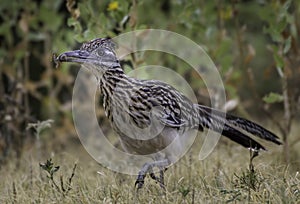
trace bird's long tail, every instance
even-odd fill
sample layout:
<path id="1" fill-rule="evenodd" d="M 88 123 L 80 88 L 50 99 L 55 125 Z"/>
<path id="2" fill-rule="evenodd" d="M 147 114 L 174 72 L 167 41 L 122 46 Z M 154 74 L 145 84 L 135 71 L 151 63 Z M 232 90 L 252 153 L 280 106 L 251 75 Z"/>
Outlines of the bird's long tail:
<path id="1" fill-rule="evenodd" d="M 246 119 L 227 114 L 218 110 L 213 109 L 209 107 L 196 104 L 196 108 L 199 114 L 199 129 L 205 127 L 210 129 L 216 132 L 218 132 L 241 145 L 247 148 L 258 150 L 263 149 L 261 150 L 266 150 L 262 145 L 244 133 L 245 132 L 249 133 L 256 136 L 279 145 L 281 144 L 278 137 L 273 133 L 259 125 L 253 122 Z"/>

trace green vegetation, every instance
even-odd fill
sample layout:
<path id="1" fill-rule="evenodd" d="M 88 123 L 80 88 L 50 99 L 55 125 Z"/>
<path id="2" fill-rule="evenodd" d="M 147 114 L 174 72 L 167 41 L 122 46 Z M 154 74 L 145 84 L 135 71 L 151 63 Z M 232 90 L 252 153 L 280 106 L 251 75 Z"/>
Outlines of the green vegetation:
<path id="1" fill-rule="evenodd" d="M 145 186 L 140 192 L 140 196 L 136 197 L 134 186 L 135 176 L 131 176 L 115 173 L 98 164 L 81 148 L 70 147 L 65 149 L 66 153 L 57 153 L 52 158 L 53 168 L 59 166 L 58 170 L 53 174 L 53 181 L 49 177 L 49 173 L 39 166 L 39 162 L 32 156 L 33 152 L 24 155 L 18 168 L 15 167 L 15 162 L 11 162 L 0 170 L 1 177 L 0 190 L 0 203 L 119 203 L 135 203 L 137 199 L 142 203 L 259 203 L 299 203 L 300 197 L 300 176 L 294 163 L 287 166 L 281 163 L 279 158 L 281 153 L 278 148 L 271 148 L 266 152 L 255 158 L 253 162 L 254 170 L 249 170 L 249 151 L 235 145 L 222 143 L 208 158 L 203 161 L 198 160 L 199 149 L 197 145 L 177 163 L 168 169 L 165 175 L 165 180 L 168 192 L 163 196 L 160 186 L 147 176 Z M 68 185 L 73 172 L 74 176 Z M 74 172 L 74 165 L 78 166 Z"/>
<path id="2" fill-rule="evenodd" d="M 96 1 L 90 0 L 18 1 L 0 0 L 0 7 L 0 185 L 0 203 L 133 203 L 138 199 L 144 203 L 300 203 L 300 138 L 299 134 L 300 114 L 300 67 L 299 63 L 300 3 L 295 0 L 273 0 L 241 1 L 168 0 L 156 1 L 136 0 Z M 53 54 L 76 48 L 81 42 L 98 37 L 114 37 L 125 32 L 147 28 L 155 28 L 169 30 L 181 34 L 202 45 L 219 69 L 225 85 L 228 100 L 239 101 L 232 113 L 260 122 L 264 126 L 278 134 L 284 143 L 283 147 L 268 145 L 268 152 L 263 152 L 250 163 L 248 151 L 228 141 L 222 139 L 217 148 L 209 158 L 199 162 L 198 157 L 201 141 L 196 142 L 190 152 L 166 172 L 167 195 L 163 196 L 158 185 L 148 178 L 141 195 L 137 198 L 133 189 L 135 177 L 113 173 L 93 161 L 82 148 L 74 129 L 71 110 L 73 84 L 78 69 L 73 65 L 64 64 L 57 70 L 52 61 Z M 189 82 L 199 100 L 209 104 L 206 89 L 200 78 L 183 63 L 170 56 L 159 53 L 148 52 L 131 54 L 127 59 L 133 67 L 124 67 L 129 70 L 147 64 L 162 65 L 172 68 Z M 102 108 L 97 111 L 98 120 L 104 125 L 106 134 L 112 134 Z"/>

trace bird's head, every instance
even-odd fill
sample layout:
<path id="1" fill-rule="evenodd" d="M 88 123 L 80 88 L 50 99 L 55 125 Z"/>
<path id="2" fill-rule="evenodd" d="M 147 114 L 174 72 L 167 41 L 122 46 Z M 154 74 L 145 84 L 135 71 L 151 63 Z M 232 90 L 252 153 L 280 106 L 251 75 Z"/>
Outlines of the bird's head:
<path id="1" fill-rule="evenodd" d="M 108 38 L 99 38 L 92 40 L 83 44 L 79 50 L 68 51 L 61 54 L 53 60 L 57 63 L 64 62 L 74 62 L 82 64 L 87 65 L 88 68 L 97 69 L 102 72 L 109 68 L 117 67 L 121 66 L 120 65 L 115 53 L 115 48 L 116 46 L 114 42 Z"/>

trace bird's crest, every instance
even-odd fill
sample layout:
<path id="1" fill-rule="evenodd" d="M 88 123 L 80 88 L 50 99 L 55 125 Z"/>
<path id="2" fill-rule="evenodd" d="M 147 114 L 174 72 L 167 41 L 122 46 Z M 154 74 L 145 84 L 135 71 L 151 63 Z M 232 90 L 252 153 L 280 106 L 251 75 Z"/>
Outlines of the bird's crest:
<path id="1" fill-rule="evenodd" d="M 104 47 L 108 48 L 112 50 L 115 50 L 116 46 L 116 44 L 109 38 L 98 38 L 94 39 L 90 41 L 85 43 L 81 46 L 80 50 L 84 50 L 90 52 L 94 51 L 95 50 L 100 47 Z"/>

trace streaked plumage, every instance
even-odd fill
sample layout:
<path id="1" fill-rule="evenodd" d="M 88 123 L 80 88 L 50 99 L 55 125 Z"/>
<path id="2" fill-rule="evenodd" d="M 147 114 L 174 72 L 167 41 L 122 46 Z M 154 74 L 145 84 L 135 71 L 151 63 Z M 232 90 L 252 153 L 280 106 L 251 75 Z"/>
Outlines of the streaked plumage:
<path id="1" fill-rule="evenodd" d="M 126 152 L 142 155 L 154 153 L 167 147 L 176 137 L 180 137 L 177 143 L 179 148 L 185 141 L 185 135 L 192 130 L 202 130 L 207 128 L 219 133 L 247 148 L 253 149 L 254 151 L 265 150 L 262 145 L 244 133 L 247 132 L 254 135 L 277 144 L 281 144 L 276 135 L 257 124 L 248 120 L 224 113 L 199 104 L 194 104 L 186 97 L 170 85 L 156 80 L 140 80 L 128 77 L 123 71 L 114 52 L 114 44 L 111 40 L 104 38 L 98 38 L 82 45 L 81 49 L 64 53 L 57 57 L 57 62 L 72 62 L 85 63 L 85 67 L 92 71 L 98 79 L 99 83 L 99 87 L 103 96 L 103 105 L 106 115 L 110 121 L 113 128 L 119 136 L 123 147 Z M 165 167 L 173 162 L 174 150 L 170 150 L 162 158 L 152 158 L 155 160 L 153 164 L 146 164 L 139 173 L 136 183 L 140 189 L 144 182 L 144 178 L 147 173 L 163 185 L 163 172 Z M 146 128 L 152 125 L 155 119 L 158 121 L 158 126 L 163 125 L 159 136 L 147 140 L 141 139 L 138 131 L 133 131 L 131 127 L 137 127 L 137 130 Z M 152 168 L 156 166 L 160 168 L 161 177 L 157 178 L 152 172 Z M 155 127 L 150 131 L 156 131 Z"/>

